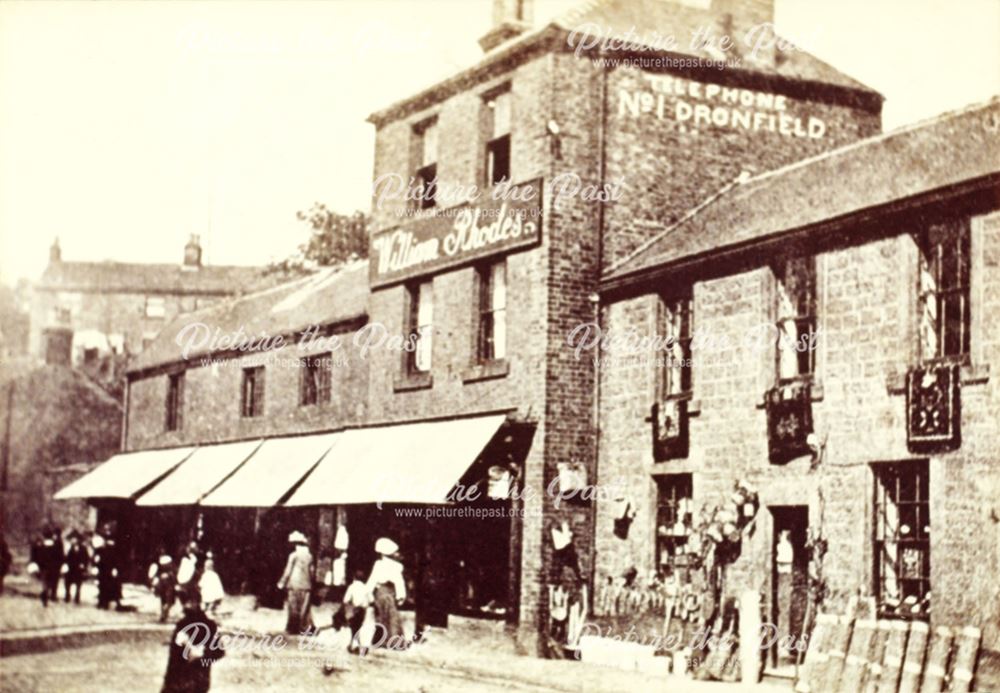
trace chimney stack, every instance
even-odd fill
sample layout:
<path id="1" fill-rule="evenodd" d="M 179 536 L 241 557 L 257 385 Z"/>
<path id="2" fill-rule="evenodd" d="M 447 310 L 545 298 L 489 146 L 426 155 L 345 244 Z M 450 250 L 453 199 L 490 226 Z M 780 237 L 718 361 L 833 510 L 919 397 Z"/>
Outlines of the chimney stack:
<path id="1" fill-rule="evenodd" d="M 493 0 L 493 6 L 492 25 L 489 31 L 479 39 L 479 43 L 484 52 L 488 52 L 503 43 L 521 34 L 531 28 L 533 20 L 533 0 Z"/>
<path id="2" fill-rule="evenodd" d="M 61 262 L 61 249 L 58 237 L 56 237 L 50 247 L 49 256 L 49 260 L 50 264 L 53 264 Z"/>
<path id="3" fill-rule="evenodd" d="M 202 261 L 202 249 L 200 243 L 200 236 L 193 233 L 184 248 L 184 269 L 196 269 L 201 267 Z"/>

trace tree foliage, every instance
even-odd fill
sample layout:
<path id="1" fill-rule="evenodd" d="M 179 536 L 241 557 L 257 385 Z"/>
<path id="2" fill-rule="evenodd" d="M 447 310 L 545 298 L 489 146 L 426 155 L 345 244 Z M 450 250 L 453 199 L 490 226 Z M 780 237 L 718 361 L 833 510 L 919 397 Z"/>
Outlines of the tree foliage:
<path id="1" fill-rule="evenodd" d="M 311 229 L 310 238 L 298 248 L 293 255 L 270 266 L 273 271 L 304 273 L 321 266 L 335 266 L 366 258 L 368 253 L 368 217 L 364 212 L 358 211 L 348 215 L 337 213 L 318 201 L 307 211 L 297 212 L 297 218 L 307 223 Z"/>

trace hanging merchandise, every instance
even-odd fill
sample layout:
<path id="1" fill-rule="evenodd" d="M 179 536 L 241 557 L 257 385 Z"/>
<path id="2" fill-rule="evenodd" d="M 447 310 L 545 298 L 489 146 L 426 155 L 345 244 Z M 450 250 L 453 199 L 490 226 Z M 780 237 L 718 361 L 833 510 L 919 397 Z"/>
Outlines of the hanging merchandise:
<path id="1" fill-rule="evenodd" d="M 332 564 L 331 576 L 332 580 L 332 585 L 338 587 L 346 585 L 346 570 L 347 558 L 346 554 L 343 554 L 335 559 Z"/>
<path id="2" fill-rule="evenodd" d="M 509 498 L 511 489 L 512 475 L 510 471 L 507 467 L 500 465 L 494 465 L 488 468 L 487 493 L 488 497 L 496 500 L 500 500 Z"/>
<path id="3" fill-rule="evenodd" d="M 554 526 L 551 530 L 552 542 L 556 551 L 560 551 L 566 548 L 572 543 L 573 537 L 572 531 L 569 527 L 569 523 L 564 519 L 559 527 Z"/>
<path id="4" fill-rule="evenodd" d="M 349 536 L 345 525 L 341 524 L 337 528 L 334 543 L 334 548 L 340 551 L 344 551 L 348 550 L 349 544 Z"/>
<path id="5" fill-rule="evenodd" d="M 558 471 L 559 489 L 561 495 L 566 495 L 570 497 L 585 490 L 587 483 L 586 467 L 582 464 L 577 462 L 566 463 L 561 461 L 557 466 Z"/>
<path id="6" fill-rule="evenodd" d="M 614 527 L 613 532 L 615 536 L 621 539 L 627 539 L 630 526 L 637 514 L 629 498 L 623 496 L 615 500 Z"/>

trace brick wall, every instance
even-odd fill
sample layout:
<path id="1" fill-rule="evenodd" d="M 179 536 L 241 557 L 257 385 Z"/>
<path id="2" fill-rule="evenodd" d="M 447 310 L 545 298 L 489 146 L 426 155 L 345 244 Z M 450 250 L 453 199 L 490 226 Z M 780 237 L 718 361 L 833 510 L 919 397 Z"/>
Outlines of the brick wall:
<path id="1" fill-rule="evenodd" d="M 163 373 L 131 379 L 128 397 L 127 450 L 232 440 L 337 428 L 364 421 L 367 415 L 366 397 L 368 369 L 353 341 L 353 331 L 341 332 L 344 348 L 332 354 L 330 402 L 307 406 L 300 406 L 300 359 L 315 353 L 300 350 L 296 344 L 268 352 L 243 355 L 203 365 L 194 360 L 185 372 L 182 426 L 178 431 L 165 431 L 165 412 L 168 376 Z M 265 365 L 264 411 L 260 417 L 247 418 L 239 416 L 243 367 Z"/>
<path id="2" fill-rule="evenodd" d="M 817 260 L 818 325 L 827 336 L 818 343 L 817 376 L 822 388 L 813 401 L 814 429 L 826 446 L 819 468 L 811 472 L 808 455 L 778 467 L 768 463 L 765 415 L 760 396 L 773 382 L 774 347 L 695 354 L 689 455 L 686 459 L 657 463 L 652 460 L 650 424 L 645 421 L 653 400 L 654 367 L 617 360 L 612 351 L 601 373 L 601 439 L 598 481 L 603 485 L 624 486 L 639 510 L 627 541 L 612 535 L 614 505 L 610 499 L 597 503 L 597 575 L 620 575 L 630 567 L 654 569 L 655 474 L 693 472 L 695 504 L 722 502 L 736 480 L 745 477 L 757 486 L 762 501 L 754 533 L 745 535 L 741 556 L 727 572 L 727 588 L 733 592 L 750 587 L 768 595 L 772 528 L 768 505 L 808 505 L 810 527 L 820 526 L 830 545 L 823 570 L 833 594 L 827 607 L 841 608 L 849 595 L 872 590 L 873 463 L 929 458 L 907 450 L 901 375 L 914 359 L 916 246 L 908 232 L 921 228 L 921 213 L 880 221 L 850 244 L 820 246 Z M 962 378 L 962 446 L 954 452 L 930 456 L 930 477 L 932 620 L 937 625 L 975 624 L 983 627 L 986 647 L 998 647 L 994 615 L 1000 607 L 1000 594 L 995 583 L 1000 553 L 997 549 L 1000 439 L 1000 385 L 984 371 L 1000 357 L 1000 328 L 993 317 L 1000 303 L 1000 218 L 995 214 L 973 234 L 973 363 Z M 695 282 L 695 332 L 738 339 L 749 327 L 769 319 L 774 280 L 762 254 L 740 266 L 714 268 L 714 275 Z M 652 334 L 658 298 L 646 294 L 609 303 L 603 310 L 604 330 L 636 329 L 639 334 Z"/>
<path id="3" fill-rule="evenodd" d="M 759 174 L 880 132 L 880 113 L 833 101 L 820 85 L 809 91 L 785 85 L 760 86 L 759 75 L 720 70 L 696 80 L 697 96 L 677 95 L 677 88 L 692 89 L 692 80 L 681 74 L 657 74 L 629 66 L 620 66 L 610 72 L 608 90 L 608 147 L 607 180 L 623 179 L 627 190 L 622 200 L 608 207 L 605 247 L 605 267 L 623 258 L 642 243 L 739 176 L 745 170 Z M 722 90 L 749 90 L 772 105 L 751 110 L 765 114 L 798 118 L 807 133 L 809 118 L 821 120 L 825 126 L 822 138 L 780 133 L 769 129 L 749 130 L 741 126 L 708 124 L 699 118 L 696 127 L 694 109 L 724 104 Z M 692 110 L 689 119 L 677 119 L 678 108 Z M 704 96 L 709 89 L 717 90 L 711 98 Z"/>

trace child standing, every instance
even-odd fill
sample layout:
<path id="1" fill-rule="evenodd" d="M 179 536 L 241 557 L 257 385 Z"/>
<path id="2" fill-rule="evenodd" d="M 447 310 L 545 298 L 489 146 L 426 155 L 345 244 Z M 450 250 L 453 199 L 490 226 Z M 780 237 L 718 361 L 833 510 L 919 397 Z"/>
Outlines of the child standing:
<path id="1" fill-rule="evenodd" d="M 350 630 L 351 639 L 347 651 L 357 655 L 367 649 L 358 642 L 358 634 L 364 622 L 367 609 L 371 602 L 363 571 L 356 569 L 351 584 L 346 588 L 341 609 L 334 615 L 334 627 L 340 630 L 345 624 Z"/>

